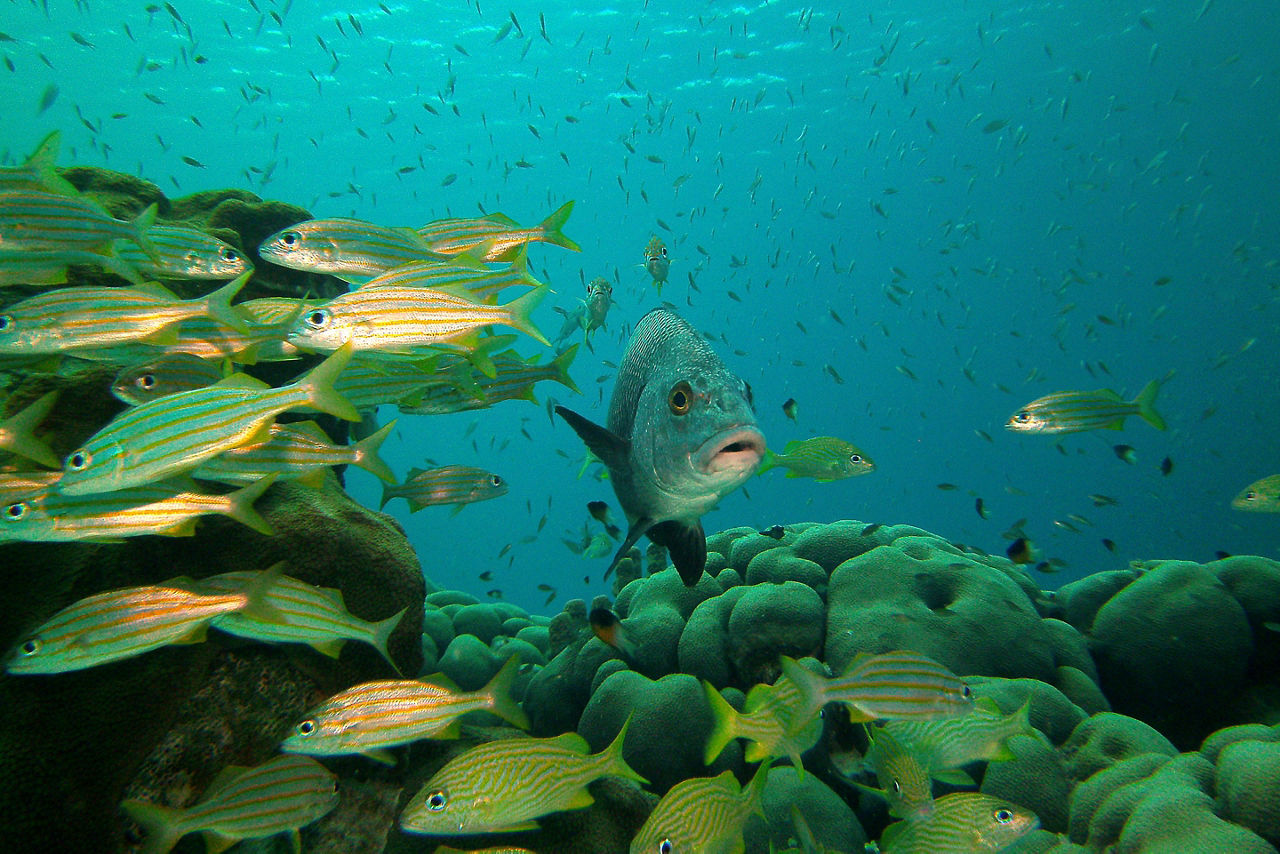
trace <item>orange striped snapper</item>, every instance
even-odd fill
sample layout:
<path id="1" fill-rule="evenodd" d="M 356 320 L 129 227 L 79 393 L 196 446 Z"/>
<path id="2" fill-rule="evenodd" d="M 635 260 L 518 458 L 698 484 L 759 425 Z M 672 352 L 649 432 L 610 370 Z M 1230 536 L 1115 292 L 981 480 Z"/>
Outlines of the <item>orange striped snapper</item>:
<path id="1" fill-rule="evenodd" d="M 151 482 L 187 472 L 213 456 L 244 444 L 264 440 L 275 417 L 286 410 L 304 408 L 317 410 L 354 422 L 360 417 L 351 405 L 333 390 L 332 383 L 350 358 L 350 348 L 342 348 L 295 382 L 273 389 L 245 375 L 236 374 L 212 386 L 174 394 L 132 408 L 120 414 L 66 458 L 59 490 L 66 495 L 108 492 Z"/>
<path id="2" fill-rule="evenodd" d="M 216 616 L 210 624 L 220 631 L 240 637 L 270 643 L 305 643 L 327 656 L 337 658 L 346 640 L 357 640 L 375 647 L 396 673 L 400 672 L 388 650 L 388 639 L 403 617 L 407 608 L 382 621 L 370 622 L 356 617 L 347 610 L 341 591 L 335 588 L 322 588 L 280 573 L 286 565 L 282 562 L 267 570 L 280 576 L 264 593 L 263 600 L 273 619 L 267 620 L 251 612 L 232 612 Z M 169 583 L 209 595 L 233 592 L 243 589 L 261 573 L 238 571 L 193 580 L 185 579 Z"/>
<path id="3" fill-rule="evenodd" d="M 798 775 L 803 773 L 802 754 L 816 745 L 822 736 L 823 722 L 819 716 L 810 716 L 807 721 L 796 721 L 796 715 L 804 712 L 804 698 L 794 682 L 782 675 L 774 684 L 760 683 L 749 689 L 742 712 L 737 712 L 711 683 L 703 681 L 703 688 L 711 708 L 714 724 L 704 749 L 704 763 L 710 765 L 734 738 L 746 738 L 749 742 L 743 755 L 747 762 L 758 762 L 775 757 L 788 756 Z"/>
<path id="4" fill-rule="evenodd" d="M 399 485 L 384 485 L 380 510 L 392 499 L 402 496 L 407 502 L 412 513 L 428 506 L 447 504 L 458 504 L 455 514 L 468 503 L 500 497 L 508 492 L 508 486 L 504 479 L 497 475 L 474 467 L 459 465 L 453 465 L 429 470 L 410 469 L 404 483 Z"/>
<path id="5" fill-rule="evenodd" d="M 20 191 L 42 191 L 74 196 L 79 194 L 75 187 L 57 173 L 55 164 L 61 145 L 61 133 L 55 129 L 44 138 L 33 153 L 21 166 L 11 167 L 0 167 L 0 193 Z"/>
<path id="6" fill-rule="evenodd" d="M 860 655 L 851 662 L 842 675 L 827 679 L 804 668 L 792 659 L 782 657 L 782 670 L 798 687 L 805 698 L 803 710 L 797 714 L 796 721 L 806 721 L 829 702 L 841 702 L 848 708 L 852 722 L 866 722 L 882 719 L 911 718 L 935 719 L 963 715 L 973 708 L 973 696 L 970 688 L 949 670 L 928 657 L 910 650 L 899 650 L 877 655 Z"/>
<path id="7" fill-rule="evenodd" d="M 111 392 L 119 400 L 131 406 L 138 405 L 172 394 L 210 386 L 226 377 L 228 372 L 228 360 L 207 360 L 190 353 L 173 352 L 126 366 L 118 372 L 112 383 Z"/>
<path id="8" fill-rule="evenodd" d="M 573 209 L 574 201 L 568 201 L 536 227 L 528 229 L 523 228 L 510 218 L 500 213 L 477 218 L 459 218 L 435 220 L 419 228 L 417 232 L 432 251 L 440 255 L 450 256 L 473 254 L 488 262 L 508 261 L 515 257 L 521 248 L 532 242 L 544 242 L 574 251 L 580 251 L 580 247 L 562 233 L 562 229 Z"/>
<path id="9" fill-rule="evenodd" d="M 247 257 L 233 246 L 203 231 L 179 226 L 155 225 L 147 229 L 147 238 L 155 254 L 151 256 L 130 239 L 114 243 L 114 254 L 126 263 L 147 276 L 165 278 L 188 279 L 231 279 L 247 271 L 250 267 Z"/>
<path id="10" fill-rule="evenodd" d="M 0 450 L 20 456 L 51 468 L 57 468 L 59 465 L 57 457 L 47 443 L 35 435 L 35 431 L 46 418 L 57 400 L 58 392 L 54 391 L 44 395 L 0 423 Z"/>
<path id="11" fill-rule="evenodd" d="M 494 355 L 495 376 L 491 378 L 481 376 L 468 385 L 463 386 L 454 381 L 435 381 L 424 385 L 416 399 L 402 399 L 399 405 L 400 411 L 407 414 L 443 414 L 489 407 L 498 402 L 513 399 L 523 399 L 536 404 L 537 400 L 533 393 L 533 386 L 540 381 L 556 381 L 576 393 L 582 394 L 567 372 L 580 346 L 576 344 L 550 362 L 538 364 L 527 361 L 513 350 Z M 464 367 L 459 362 L 454 368 Z"/>
<path id="12" fill-rule="evenodd" d="M 0 471 L 0 507 L 5 507 L 14 502 L 31 495 L 39 495 L 51 488 L 61 476 L 60 471 L 18 471 Z"/>
<path id="13" fill-rule="evenodd" d="M 68 265 L 96 266 L 136 285 L 142 285 L 146 281 L 142 274 L 131 265 L 112 253 L 101 253 L 66 247 L 52 249 L 0 249 L 0 286 L 16 284 L 39 285 L 58 285 L 66 282 Z"/>
<path id="14" fill-rule="evenodd" d="M 554 738 L 513 738 L 484 743 L 453 759 L 427 781 L 402 810 L 398 824 L 405 832 L 432 835 L 455 835 L 490 832 L 511 832 L 537 828 L 534 819 L 553 812 L 583 808 L 595 802 L 586 787 L 604 776 L 617 776 L 643 783 L 649 782 L 629 767 L 623 757 L 623 742 L 630 722 L 629 718 L 611 744 L 598 754 L 590 754 L 587 741 L 573 731 Z"/>
<path id="15" fill-rule="evenodd" d="M 454 739 L 460 735 L 460 719 L 470 712 L 487 711 L 522 729 L 529 728 L 529 720 L 511 692 L 521 663 L 516 655 L 507 660 L 495 676 L 479 691 L 463 692 L 448 678 L 439 674 L 419 680 L 382 680 L 362 683 L 340 692 L 307 713 L 281 745 L 281 751 L 324 756 L 358 754 L 389 764 L 395 762 L 387 748 L 423 739 Z"/>
<path id="16" fill-rule="evenodd" d="M 112 241 L 122 238 L 132 240 L 154 257 L 155 253 L 146 234 L 156 219 L 156 205 L 149 206 L 131 222 L 114 219 L 102 206 L 85 197 L 34 190 L 12 190 L 0 193 L 0 249 L 44 250 L 70 248 L 89 249 L 105 247 Z"/>
<path id="17" fill-rule="evenodd" d="M 74 671 L 128 658 L 171 644 L 203 642 L 209 622 L 219 614 L 249 610 L 271 619 L 276 615 L 263 602 L 264 593 L 278 579 L 278 573 L 258 573 L 249 585 L 233 592 L 205 596 L 176 586 L 139 586 L 103 592 L 84 598 L 58 612 L 31 634 L 25 637 L 10 655 L 5 668 L 11 674 L 44 674 Z"/>
<path id="18" fill-rule="evenodd" d="M 281 480 L 296 480 L 318 488 L 323 482 L 325 470 L 336 465 L 354 465 L 367 471 L 389 484 L 396 483 L 395 475 L 378 453 L 380 447 L 395 426 L 394 420 L 361 441 L 348 445 L 335 444 L 313 420 L 308 422 L 270 425 L 268 439 L 230 449 L 204 462 L 190 472 L 193 478 L 233 484 L 249 483 L 271 474 L 277 475 Z"/>
<path id="19" fill-rule="evenodd" d="M 1012 802 L 977 792 L 960 792 L 942 796 L 935 801 L 932 814 L 921 819 L 898 822 L 886 828 L 879 842 L 881 850 L 888 854 L 971 854 L 1000 851 L 1039 827 L 1039 819 L 1031 811 Z"/>
<path id="20" fill-rule="evenodd" d="M 326 218 L 309 220 L 292 225 L 268 237 L 258 248 L 259 255 L 272 263 L 291 269 L 328 274 L 350 282 L 362 281 L 404 264 L 442 257 L 431 252 L 420 235 L 411 228 L 387 227 L 349 218 Z"/>
<path id="21" fill-rule="evenodd" d="M 102 350 L 116 344 L 144 341 L 167 343 L 177 340 L 177 324 L 192 317 L 208 316 L 234 329 L 243 330 L 244 322 L 232 309 L 230 301 L 249 279 L 246 273 L 207 296 L 190 300 L 181 300 L 155 283 L 140 287 L 73 287 L 46 292 L 7 306 L 0 313 L 0 352 L 9 355 L 33 355 L 67 353 L 82 348 Z"/>
<path id="22" fill-rule="evenodd" d="M 245 332 L 235 330 L 212 318 L 196 316 L 177 325 L 176 340 L 164 344 L 144 343 L 122 344 L 99 350 L 86 348 L 76 350 L 74 355 L 79 358 L 110 362 L 116 364 L 153 359 L 169 354 L 182 353 L 209 360 L 229 359 L 240 364 L 254 364 L 260 361 L 281 361 L 302 358 L 305 354 L 282 340 L 288 328 L 280 324 L 260 323 L 255 320 L 253 306 L 259 300 L 250 300 L 231 307 L 242 319 Z"/>
<path id="23" fill-rule="evenodd" d="M 203 799 L 187 808 L 167 807 L 135 799 L 125 800 L 120 806 L 126 814 L 145 828 L 147 835 L 141 854 L 167 854 L 183 836 L 196 831 L 204 834 L 208 851 L 221 852 L 239 840 L 263 838 L 286 832 L 291 833 L 294 851 L 301 850 L 297 831 L 332 811 L 339 801 L 336 776 L 313 759 L 297 756 L 279 756 L 250 769 L 230 766 L 206 788 Z"/>
<path id="24" fill-rule="evenodd" d="M 548 293 L 545 285 L 501 306 L 476 303 L 464 296 L 435 289 L 394 284 L 380 285 L 370 284 L 304 312 L 293 324 L 286 338 L 287 342 L 300 348 L 318 351 L 330 351 L 349 341 L 357 351 L 375 351 L 387 353 L 414 354 L 434 345 L 450 343 L 471 347 L 480 342 L 478 331 L 489 325 L 507 325 L 525 333 L 546 345 L 548 341 L 533 323 L 531 313 Z"/>
<path id="25" fill-rule="evenodd" d="M 264 535 L 274 536 L 275 530 L 252 506 L 276 478 L 272 474 L 255 483 L 228 494 L 210 494 L 198 491 L 192 483 L 179 479 L 103 493 L 70 496 L 61 491 L 56 482 L 45 489 L 0 494 L 0 499 L 6 502 L 0 509 L 0 540 L 55 542 L 83 541 L 118 542 L 127 537 L 149 534 L 172 536 L 193 536 L 198 517 L 213 514 L 227 516 Z"/>
<path id="26" fill-rule="evenodd" d="M 1158 430 L 1166 430 L 1165 421 L 1153 406 L 1162 380 L 1151 380 L 1133 401 L 1126 401 L 1111 389 L 1060 392 L 1039 398 L 1016 411 L 1005 424 L 1006 429 L 1021 433 L 1060 433 L 1077 432 L 1103 428 L 1116 430 L 1123 429 L 1125 418 L 1136 415 Z"/>
<path id="27" fill-rule="evenodd" d="M 630 844 L 630 854 L 651 854 L 661 852 L 719 852 L 742 851 L 744 846 L 743 832 L 747 819 L 753 814 L 763 814 L 762 797 L 767 781 L 769 766 L 767 762 L 759 766 L 750 782 L 744 787 L 740 787 L 732 772 L 728 770 L 713 778 L 702 777 L 687 779 L 673 786 L 659 801 Z"/>

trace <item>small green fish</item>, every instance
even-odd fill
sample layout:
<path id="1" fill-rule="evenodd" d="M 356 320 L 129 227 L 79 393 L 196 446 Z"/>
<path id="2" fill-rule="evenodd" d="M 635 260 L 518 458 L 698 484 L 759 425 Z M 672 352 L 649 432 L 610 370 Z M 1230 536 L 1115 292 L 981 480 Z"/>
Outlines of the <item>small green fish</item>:
<path id="1" fill-rule="evenodd" d="M 0 194 L 18 191 L 40 191 L 72 196 L 78 195 L 78 190 L 57 173 L 55 164 L 61 145 L 61 132 L 56 130 L 47 135 L 32 154 L 21 166 L 11 167 L 0 167 Z"/>
<path id="2" fill-rule="evenodd" d="M 767 781 L 769 765 L 766 761 L 757 769 L 751 782 L 740 788 L 731 771 L 725 771 L 713 778 L 691 778 L 676 784 L 663 796 L 631 842 L 629 854 L 656 854 L 686 852 L 702 854 L 727 854 L 744 851 L 743 831 L 746 821 L 754 813 L 763 814 L 762 795 Z"/>
<path id="3" fill-rule="evenodd" d="M 431 252 L 423 240 L 413 229 L 381 226 L 347 217 L 309 220 L 292 225 L 268 237 L 258 248 L 259 255 L 267 261 L 291 269 L 330 274 L 348 281 L 369 279 L 406 263 L 441 257 Z"/>
<path id="4" fill-rule="evenodd" d="M 295 851 L 299 850 L 298 830 L 330 812 L 338 804 L 337 777 L 314 760 L 305 756 L 278 756 L 249 770 L 231 765 L 206 788 L 203 800 L 185 808 L 166 807 L 134 799 L 125 800 L 120 806 L 127 815 L 146 829 L 148 835 L 141 854 L 167 854 L 183 836 L 197 831 L 205 835 L 208 852 L 220 852 L 241 840 L 263 838 L 286 832 L 291 834 Z"/>
<path id="5" fill-rule="evenodd" d="M 1013 736 L 1028 735 L 1043 741 L 1045 737 L 1029 723 L 1030 699 L 1011 715 L 1004 715 L 989 697 L 977 699 L 971 712 L 962 716 L 933 720 L 895 720 L 886 722 L 883 730 L 911 749 L 923 762 L 934 776 L 949 782 L 956 782 L 941 775 L 948 769 L 958 769 L 975 761 L 1001 761 L 1015 758 L 1007 743 Z"/>
<path id="6" fill-rule="evenodd" d="M 203 231 L 184 227 L 156 225 L 147 229 L 147 238 L 155 253 L 154 258 L 131 240 L 117 241 L 114 245 L 115 256 L 147 276 L 163 278 L 210 280 L 233 279 L 250 269 L 246 256 L 233 246 Z"/>
<path id="7" fill-rule="evenodd" d="M 808 477 L 820 483 L 824 483 L 869 473 L 875 470 L 875 464 L 857 447 L 843 440 L 832 437 L 822 436 L 788 442 L 781 455 L 767 450 L 762 463 L 757 471 L 757 475 L 774 468 L 787 468 L 787 478 Z"/>
<path id="8" fill-rule="evenodd" d="M 797 421 L 798 409 L 798 404 L 794 398 L 788 398 L 782 405 L 783 412 L 786 417 L 794 421 Z"/>
<path id="9" fill-rule="evenodd" d="M 60 465 L 56 456 L 45 440 L 35 436 L 35 431 L 46 418 L 57 400 L 58 392 L 53 391 L 44 395 L 21 410 L 0 423 L 0 451 L 5 451 L 52 468 L 56 468 Z"/>
<path id="10" fill-rule="evenodd" d="M 1126 401 L 1111 389 L 1060 392 L 1039 398 L 1018 410 L 1005 424 L 1006 429 L 1021 433 L 1061 433 L 1085 431 L 1095 429 L 1122 429 L 1127 417 L 1137 415 L 1158 430 L 1166 430 L 1165 421 L 1154 408 L 1156 396 L 1161 386 L 1161 380 L 1151 380 L 1133 401 Z"/>
<path id="11" fill-rule="evenodd" d="M 1253 512 L 1280 512 L 1280 475 L 1272 475 L 1256 481 L 1248 486 L 1235 496 L 1231 502 L 1231 506 L 1235 509 Z"/>
<path id="12" fill-rule="evenodd" d="M 396 483 L 394 473 L 378 454 L 381 445 L 394 429 L 396 422 L 392 421 L 366 438 L 349 445 L 335 445 L 314 421 L 270 425 L 267 440 L 230 449 L 202 463 L 190 472 L 192 478 L 235 484 L 250 483 L 273 473 L 283 480 L 295 480 L 317 488 L 323 484 L 325 470 L 336 465 L 354 465 L 367 471 L 389 484 Z"/>
<path id="13" fill-rule="evenodd" d="M 642 783 L 649 782 L 629 767 L 623 758 L 623 745 L 629 718 L 612 743 L 599 754 L 590 754 L 587 742 L 573 731 L 554 738 L 509 738 L 482 744 L 453 759 L 427 781 L 401 812 L 399 826 L 405 832 L 432 835 L 455 835 L 536 829 L 535 819 L 553 812 L 584 808 L 595 802 L 586 787 L 603 776 L 619 776 Z"/>
<path id="14" fill-rule="evenodd" d="M 574 201 L 568 201 L 534 228 L 524 229 L 507 216 L 497 213 L 474 219 L 444 219 L 431 222 L 416 230 L 432 251 L 441 255 L 453 256 L 465 254 L 476 254 L 485 262 L 509 261 L 530 242 L 545 242 L 574 251 L 580 251 L 580 247 L 562 233 L 562 229 L 572 212 Z"/>
<path id="15" fill-rule="evenodd" d="M 855 783 L 860 790 L 872 792 L 886 801 L 890 815 L 900 819 L 915 821 L 929 818 L 934 808 L 931 780 L 926 758 L 921 756 L 915 746 L 902 743 L 883 727 L 868 726 L 867 730 L 871 743 L 866 755 L 866 763 L 876 775 L 879 789 L 872 789 Z"/>
<path id="16" fill-rule="evenodd" d="M 1039 820 L 1032 812 L 1011 802 L 976 792 L 961 792 L 942 796 L 935 801 L 933 815 L 921 820 L 900 822 L 889 826 L 880 839 L 880 845 L 885 854 L 976 854 L 980 852 L 997 852 L 1039 827 Z"/>
<path id="17" fill-rule="evenodd" d="M 460 509 L 468 503 L 500 497 L 508 492 L 507 482 L 499 476 L 474 467 L 458 465 L 453 465 L 429 470 L 411 469 L 402 485 L 384 485 L 380 509 L 384 508 L 389 500 L 402 496 L 410 506 L 410 512 L 416 512 L 424 507 L 443 504 L 458 504 Z"/>
<path id="18" fill-rule="evenodd" d="M 113 381 L 111 389 L 113 396 L 127 404 L 135 406 L 172 394 L 210 386 L 227 377 L 228 362 L 208 360 L 189 353 L 169 353 L 121 368 Z"/>
<path id="19" fill-rule="evenodd" d="M 393 761 L 387 748 L 423 739 L 452 739 L 459 737 L 461 717 L 473 711 L 490 711 L 513 725 L 527 729 L 530 722 L 511 692 L 521 661 L 513 655 L 486 686 L 475 692 L 463 692 L 445 676 L 439 674 L 419 680 L 386 680 L 361 683 L 338 693 L 307 713 L 281 745 L 281 751 L 314 755 L 362 754 L 381 762 Z"/>
<path id="20" fill-rule="evenodd" d="M 734 738 L 749 739 L 743 757 L 749 762 L 758 762 L 777 757 L 787 756 L 798 774 L 803 775 L 801 755 L 816 745 L 822 736 L 823 723 L 820 717 L 813 716 L 806 723 L 796 722 L 796 715 L 804 712 L 805 699 L 795 684 L 784 675 L 773 684 L 761 683 L 752 687 L 748 693 L 741 713 L 737 712 L 712 685 L 704 680 L 703 687 L 714 717 L 714 725 L 704 750 L 704 763 L 710 765 Z"/>

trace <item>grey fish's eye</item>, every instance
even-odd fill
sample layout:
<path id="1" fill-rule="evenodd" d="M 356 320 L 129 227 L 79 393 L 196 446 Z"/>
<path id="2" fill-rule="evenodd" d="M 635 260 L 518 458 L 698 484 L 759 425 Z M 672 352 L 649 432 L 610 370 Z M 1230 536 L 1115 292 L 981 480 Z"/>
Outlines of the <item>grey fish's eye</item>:
<path id="1" fill-rule="evenodd" d="M 993 815 L 996 821 L 1001 824 L 1009 824 L 1013 819 L 1013 811 L 1003 808 L 996 810 Z"/>
<path id="2" fill-rule="evenodd" d="M 87 468 L 90 462 L 90 454 L 85 450 L 81 449 L 71 454 L 67 459 L 67 468 L 71 471 L 79 471 Z"/>
<path id="3" fill-rule="evenodd" d="M 685 381 L 680 381 L 669 391 L 668 402 L 670 412 L 681 417 L 689 412 L 692 404 L 693 392 L 689 383 Z"/>
<path id="4" fill-rule="evenodd" d="M 432 812 L 440 812 L 445 808 L 448 802 L 447 793 L 443 790 L 436 790 L 429 793 L 426 802 L 427 808 Z"/>
<path id="5" fill-rule="evenodd" d="M 321 309 L 310 312 L 305 317 L 305 321 L 307 325 L 316 330 L 322 330 L 328 326 L 331 319 L 330 311 Z"/>
<path id="6" fill-rule="evenodd" d="M 852 454 L 849 458 L 849 462 L 853 464 L 860 464 L 863 460 L 862 456 L 858 454 Z"/>
<path id="7" fill-rule="evenodd" d="M 309 719 L 301 722 L 297 725 L 296 730 L 299 735 L 306 736 L 313 734 L 317 729 L 315 721 Z"/>
<path id="8" fill-rule="evenodd" d="M 23 642 L 20 647 L 21 653 L 25 656 L 30 656 L 38 653 L 41 648 L 41 644 L 38 638 L 30 638 Z"/>
<path id="9" fill-rule="evenodd" d="M 9 521 L 18 521 L 22 519 L 27 515 L 28 507 L 25 502 L 17 502 L 4 507 L 4 518 Z"/>

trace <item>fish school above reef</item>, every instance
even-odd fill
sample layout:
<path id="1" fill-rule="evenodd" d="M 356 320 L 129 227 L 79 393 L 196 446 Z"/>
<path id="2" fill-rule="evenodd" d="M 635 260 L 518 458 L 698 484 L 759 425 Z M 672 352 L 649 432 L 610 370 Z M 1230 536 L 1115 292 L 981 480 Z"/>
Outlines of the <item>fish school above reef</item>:
<path id="1" fill-rule="evenodd" d="M 142 180 L 93 168 L 52 169 L 56 140 L 0 180 L 0 356 L 3 360 L 0 580 L 5 671 L 0 677 L 0 773 L 6 850 L 169 851 L 224 850 L 243 840 L 292 837 L 306 852 L 857 852 L 873 841 L 885 852 L 1052 851 L 1275 851 L 1280 842 L 1280 696 L 1280 564 L 1262 557 L 1137 562 L 1044 592 L 1019 561 L 969 550 L 913 526 L 846 521 L 735 528 L 706 536 L 700 574 L 684 580 L 659 547 L 619 555 L 611 596 L 573 600 L 551 618 L 432 584 L 395 520 L 349 499 L 331 466 L 360 465 L 389 483 L 382 502 L 403 496 L 414 507 L 500 496 L 505 486 L 482 469 L 416 471 L 401 485 L 377 454 L 387 428 L 351 441 L 343 425 L 382 402 L 410 415 L 473 409 L 522 396 L 540 379 L 567 384 L 572 351 L 542 363 L 511 349 L 516 336 L 479 333 L 500 324 L 546 344 L 529 315 L 547 289 L 526 270 L 531 241 L 576 248 L 561 232 L 569 205 L 532 230 L 495 217 L 434 223 L 417 230 L 311 219 L 307 211 L 231 189 L 171 200 Z M 826 437 L 770 456 L 771 464 L 826 480 L 871 471 L 870 459 Z M 599 327 L 604 315 L 586 304 L 562 338 Z M 1132 404 L 1108 399 L 1109 418 L 1149 414 L 1151 395 Z M 329 249 L 305 254 L 316 234 Z"/>

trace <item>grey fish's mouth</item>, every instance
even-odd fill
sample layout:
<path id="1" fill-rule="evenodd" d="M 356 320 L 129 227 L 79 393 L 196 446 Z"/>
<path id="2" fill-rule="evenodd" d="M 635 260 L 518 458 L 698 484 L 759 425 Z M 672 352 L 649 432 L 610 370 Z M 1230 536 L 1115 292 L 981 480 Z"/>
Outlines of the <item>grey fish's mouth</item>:
<path id="1" fill-rule="evenodd" d="M 692 458 L 695 468 L 707 474 L 718 475 L 733 473 L 747 476 L 759 466 L 765 452 L 765 440 L 761 432 L 753 426 L 737 426 L 719 432 L 708 439 L 693 453 Z"/>

